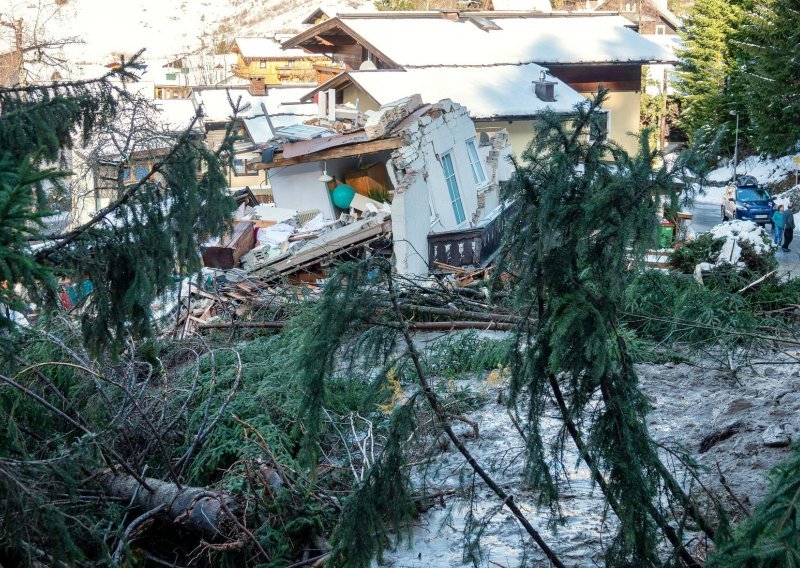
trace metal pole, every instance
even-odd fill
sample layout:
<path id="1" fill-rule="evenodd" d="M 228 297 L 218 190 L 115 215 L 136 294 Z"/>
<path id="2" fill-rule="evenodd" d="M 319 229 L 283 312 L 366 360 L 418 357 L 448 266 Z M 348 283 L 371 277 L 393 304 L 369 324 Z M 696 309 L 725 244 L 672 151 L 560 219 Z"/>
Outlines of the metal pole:
<path id="1" fill-rule="evenodd" d="M 738 111 L 734 111 L 736 118 L 735 143 L 734 161 L 733 168 L 733 181 L 735 184 L 736 178 L 736 172 L 738 161 L 738 142 L 739 120 L 739 116 Z"/>

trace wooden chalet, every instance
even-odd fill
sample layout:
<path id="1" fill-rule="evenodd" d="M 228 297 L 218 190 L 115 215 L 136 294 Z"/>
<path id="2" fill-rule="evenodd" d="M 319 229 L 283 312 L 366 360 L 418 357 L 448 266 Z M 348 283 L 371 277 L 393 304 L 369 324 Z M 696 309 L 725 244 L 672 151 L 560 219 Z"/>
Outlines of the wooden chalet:
<path id="1" fill-rule="evenodd" d="M 281 49 L 280 43 L 268 38 L 245 38 L 235 38 L 230 51 L 238 57 L 233 69 L 235 75 L 246 79 L 262 81 L 265 85 L 287 83 L 314 83 L 316 79 L 315 64 L 330 64 L 330 59 L 323 55 L 312 55 L 301 49 Z"/>
<path id="2" fill-rule="evenodd" d="M 637 27 L 640 34 L 647 35 L 677 35 L 682 25 L 681 19 L 668 9 L 666 0 L 588 0 L 567 0 L 562 8 L 569 10 L 594 12 L 599 10 L 619 13 Z"/>
<path id="3" fill-rule="evenodd" d="M 605 105 L 608 135 L 628 150 L 636 151 L 636 140 L 627 134 L 639 131 L 641 77 L 643 65 L 674 62 L 675 57 L 669 50 L 641 36 L 627 19 L 612 13 L 600 13 L 460 11 L 435 12 L 388 12 L 340 15 L 322 22 L 284 42 L 285 49 L 303 49 L 310 53 L 327 55 L 353 75 L 357 70 L 381 73 L 391 70 L 412 72 L 427 69 L 487 69 L 487 80 L 477 88 L 495 97 L 508 96 L 507 91 L 491 92 L 499 82 L 513 84 L 513 88 L 520 88 L 520 82 L 505 81 L 497 74 L 500 67 L 517 74 L 516 67 L 532 64 L 545 68 L 549 74 L 575 92 L 588 97 L 602 85 L 611 91 Z M 521 152 L 530 138 L 533 119 L 544 109 L 532 98 L 529 112 L 515 112 L 513 118 L 499 114 L 487 120 L 495 123 L 478 125 L 487 132 L 508 128 L 516 152 Z M 358 102 L 362 110 L 383 101 L 371 101 L 374 97 L 351 82 L 335 95 L 338 102 Z M 463 102 L 462 85 L 454 81 L 447 96 Z M 538 77 L 530 77 L 524 90 L 529 92 Z M 397 91 L 395 99 L 413 93 Z"/>

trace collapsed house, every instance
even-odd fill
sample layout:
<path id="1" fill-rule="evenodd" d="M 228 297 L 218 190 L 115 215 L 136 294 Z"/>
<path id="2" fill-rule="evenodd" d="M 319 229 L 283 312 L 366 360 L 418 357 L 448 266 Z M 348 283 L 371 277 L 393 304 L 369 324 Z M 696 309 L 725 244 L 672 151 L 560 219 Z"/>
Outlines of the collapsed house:
<path id="1" fill-rule="evenodd" d="M 313 125 L 303 124 L 276 130 L 281 135 L 261 147 L 261 159 L 245 164 L 248 172 L 265 172 L 272 203 L 239 207 L 235 232 L 224 241 L 208 242 L 203 257 L 213 266 L 213 255 L 224 254 L 218 249 L 231 249 L 227 264 L 241 262 L 248 274 L 255 278 L 294 274 L 302 271 L 314 273 L 332 259 L 345 254 L 392 253 L 398 273 L 423 277 L 438 266 L 487 266 L 501 239 L 504 204 L 499 197 L 501 183 L 510 178 L 510 146 L 506 131 L 478 136 L 466 108 L 448 99 L 425 105 L 418 94 L 386 105 L 367 115 L 355 112 L 347 119 L 332 116 Z M 341 121 L 350 123 L 346 132 Z"/>

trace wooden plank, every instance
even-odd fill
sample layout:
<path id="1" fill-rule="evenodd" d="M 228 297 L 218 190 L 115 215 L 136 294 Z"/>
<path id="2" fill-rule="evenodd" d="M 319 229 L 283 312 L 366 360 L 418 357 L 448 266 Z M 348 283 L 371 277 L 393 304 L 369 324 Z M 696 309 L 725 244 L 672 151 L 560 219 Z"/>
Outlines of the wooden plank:
<path id="1" fill-rule="evenodd" d="M 333 136 L 329 136 L 321 137 L 305 141 L 291 143 L 283 145 L 281 156 L 285 159 L 309 154 L 335 147 L 356 143 L 365 142 L 369 140 L 368 135 L 362 130 L 356 132 Z"/>
<path id="2" fill-rule="evenodd" d="M 404 146 L 404 141 L 400 138 L 389 138 L 376 140 L 339 147 L 292 158 L 278 158 L 270 163 L 248 163 L 247 168 L 251 171 L 257 171 L 292 165 L 346 157 L 352 157 L 396 149 Z"/>
<path id="3" fill-rule="evenodd" d="M 343 238 L 312 249 L 308 251 L 296 254 L 284 260 L 254 271 L 254 276 L 268 277 L 297 270 L 308 264 L 321 261 L 327 257 L 338 255 L 353 246 L 365 244 L 368 240 L 373 240 L 390 231 L 391 227 L 391 222 L 385 222 L 381 224 L 358 232 Z"/>

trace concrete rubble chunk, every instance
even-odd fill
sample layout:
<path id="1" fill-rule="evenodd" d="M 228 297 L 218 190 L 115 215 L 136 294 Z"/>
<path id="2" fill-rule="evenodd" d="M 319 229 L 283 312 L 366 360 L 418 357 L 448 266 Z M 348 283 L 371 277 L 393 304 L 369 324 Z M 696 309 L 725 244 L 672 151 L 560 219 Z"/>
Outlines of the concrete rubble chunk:
<path id="1" fill-rule="evenodd" d="M 774 425 L 767 428 L 762 434 L 762 438 L 764 446 L 774 448 L 788 447 L 791 443 L 791 438 L 788 433 L 785 432 L 781 426 Z"/>
<path id="2" fill-rule="evenodd" d="M 370 116 L 364 128 L 367 135 L 370 139 L 376 138 L 386 134 L 390 126 L 403 119 L 417 109 L 423 105 L 420 94 L 415 94 L 382 106 L 374 115 Z"/>

